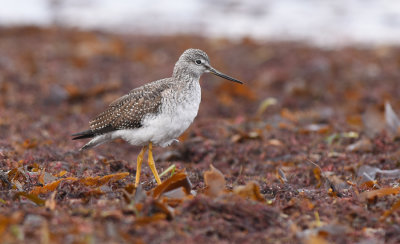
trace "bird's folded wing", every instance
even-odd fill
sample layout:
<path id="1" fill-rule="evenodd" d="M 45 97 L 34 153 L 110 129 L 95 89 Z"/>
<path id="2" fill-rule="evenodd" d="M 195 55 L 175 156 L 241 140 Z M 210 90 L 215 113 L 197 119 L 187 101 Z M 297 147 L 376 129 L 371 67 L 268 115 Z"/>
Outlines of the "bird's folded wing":
<path id="1" fill-rule="evenodd" d="M 147 115 L 157 113 L 160 107 L 162 98 L 162 92 L 159 90 L 166 89 L 166 87 L 156 87 L 159 89 L 146 89 L 146 87 L 140 87 L 143 89 L 134 89 L 128 94 L 117 99 L 110 104 L 107 110 L 100 114 L 93 120 L 90 123 L 91 130 L 97 135 L 102 134 L 116 130 L 125 129 L 133 129 L 141 127 L 143 118 Z"/>

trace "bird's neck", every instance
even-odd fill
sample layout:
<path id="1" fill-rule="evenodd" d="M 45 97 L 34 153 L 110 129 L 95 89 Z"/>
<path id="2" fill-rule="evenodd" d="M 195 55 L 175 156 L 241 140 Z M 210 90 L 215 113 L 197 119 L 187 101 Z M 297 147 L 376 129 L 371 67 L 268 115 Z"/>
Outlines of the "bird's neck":
<path id="1" fill-rule="evenodd" d="M 191 92 L 195 92 L 200 89 L 200 85 L 199 82 L 200 76 L 198 75 L 183 71 L 184 72 L 180 71 L 175 72 L 176 71 L 175 69 L 172 77 L 172 78 L 174 85 L 178 88 L 176 89 L 181 91 L 186 90 Z"/>
<path id="2" fill-rule="evenodd" d="M 177 62 L 177 65 L 175 65 L 172 77 L 173 78 L 178 81 L 187 82 L 199 81 L 201 74 L 199 74 L 185 66 L 179 65 Z"/>

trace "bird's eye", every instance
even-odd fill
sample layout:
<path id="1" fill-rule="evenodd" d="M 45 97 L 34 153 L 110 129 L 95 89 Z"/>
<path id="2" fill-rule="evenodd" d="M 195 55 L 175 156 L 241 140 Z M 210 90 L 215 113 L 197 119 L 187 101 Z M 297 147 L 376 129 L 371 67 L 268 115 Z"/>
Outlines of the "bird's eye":
<path id="1" fill-rule="evenodd" d="M 202 63 L 202 62 L 203 61 L 199 59 L 194 62 L 199 65 Z"/>

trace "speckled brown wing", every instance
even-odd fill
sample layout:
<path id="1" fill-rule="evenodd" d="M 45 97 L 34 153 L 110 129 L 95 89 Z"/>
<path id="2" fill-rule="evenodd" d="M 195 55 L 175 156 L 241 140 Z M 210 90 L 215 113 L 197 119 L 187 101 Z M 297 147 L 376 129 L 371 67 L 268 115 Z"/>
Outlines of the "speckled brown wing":
<path id="1" fill-rule="evenodd" d="M 142 121 L 145 115 L 158 112 L 161 104 L 163 90 L 168 89 L 168 83 L 156 82 L 134 89 L 128 94 L 116 100 L 109 105 L 108 109 L 89 122 L 91 131 L 94 135 L 98 135 L 113 131 L 115 130 L 140 128 L 142 125 Z"/>

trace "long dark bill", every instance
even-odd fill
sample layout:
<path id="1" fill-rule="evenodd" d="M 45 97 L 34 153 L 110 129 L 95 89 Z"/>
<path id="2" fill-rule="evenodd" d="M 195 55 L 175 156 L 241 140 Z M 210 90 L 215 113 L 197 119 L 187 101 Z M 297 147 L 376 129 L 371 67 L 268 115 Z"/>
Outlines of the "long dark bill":
<path id="1" fill-rule="evenodd" d="M 209 72 L 215 75 L 231 81 L 242 84 L 244 83 L 242 82 L 227 75 L 226 75 L 211 67 L 208 68 Z"/>

